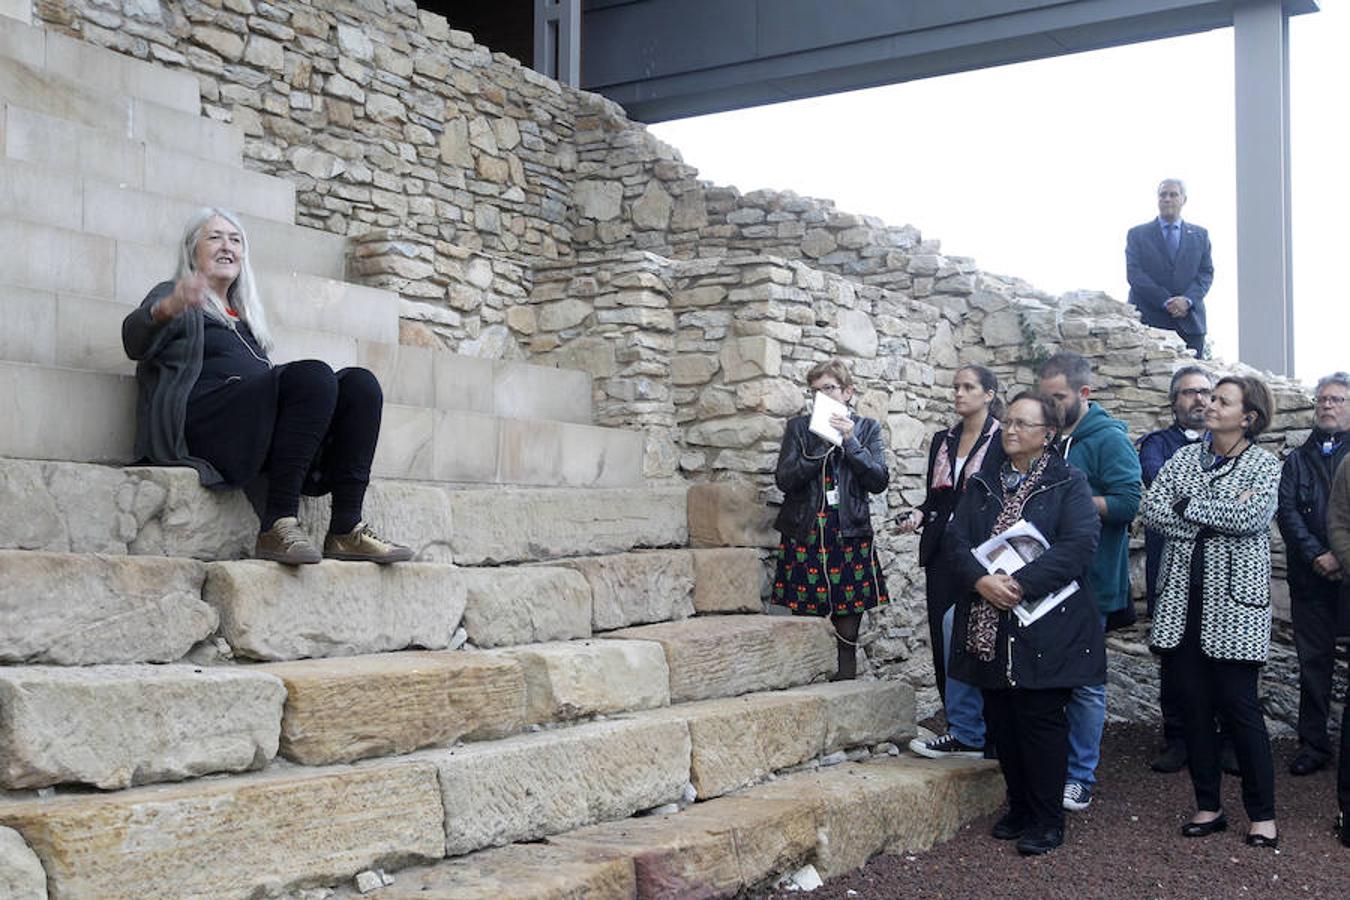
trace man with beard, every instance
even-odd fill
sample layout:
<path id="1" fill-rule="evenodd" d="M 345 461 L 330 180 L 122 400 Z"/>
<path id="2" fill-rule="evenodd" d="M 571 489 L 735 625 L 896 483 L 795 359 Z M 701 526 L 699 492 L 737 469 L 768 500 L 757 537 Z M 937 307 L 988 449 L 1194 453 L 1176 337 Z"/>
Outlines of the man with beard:
<path id="1" fill-rule="evenodd" d="M 1128 436 L 1125 423 L 1108 415 L 1097 402 L 1090 402 L 1092 369 L 1089 361 L 1077 352 L 1061 351 L 1044 362 L 1038 372 L 1040 392 L 1053 398 L 1064 412 L 1065 427 L 1059 450 L 1068 463 L 1086 475 L 1101 522 L 1100 538 L 1088 576 L 1104 629 L 1108 615 L 1124 608 L 1130 603 L 1128 551 L 1128 529 L 1139 507 L 1141 495 L 1140 460 Z M 1091 804 L 1106 709 L 1106 684 L 1074 687 L 1067 710 L 1069 723 L 1069 762 L 1063 800 L 1064 809 L 1082 811 Z"/>
<path id="2" fill-rule="evenodd" d="M 1291 615 L 1299 667 L 1300 699 L 1297 731 L 1300 748 L 1289 768 L 1295 776 L 1309 775 L 1325 766 L 1332 754 L 1327 725 L 1334 667 L 1342 567 L 1328 545 L 1327 513 L 1332 481 L 1348 447 L 1345 439 L 1350 428 L 1350 374 L 1338 372 L 1321 379 L 1317 384 L 1313 429 L 1306 441 L 1285 460 L 1280 482 L 1277 522 L 1286 547 L 1286 577 L 1291 599 Z"/>
<path id="3" fill-rule="evenodd" d="M 1199 441 L 1204 433 L 1204 415 L 1209 403 L 1213 385 L 1209 374 L 1199 366 L 1187 365 L 1174 372 L 1169 389 L 1169 401 L 1174 417 L 1173 425 L 1144 435 L 1138 443 L 1143 482 L 1148 487 L 1165 464 L 1180 447 Z M 1154 771 L 1169 773 L 1178 771 L 1187 764 L 1187 754 L 1183 731 L 1183 717 L 1174 685 L 1160 679 L 1159 701 L 1163 722 L 1163 751 L 1150 765 Z M 1146 564 L 1146 595 L 1148 615 L 1153 616 L 1156 600 L 1156 586 L 1164 537 L 1153 529 L 1145 529 Z"/>

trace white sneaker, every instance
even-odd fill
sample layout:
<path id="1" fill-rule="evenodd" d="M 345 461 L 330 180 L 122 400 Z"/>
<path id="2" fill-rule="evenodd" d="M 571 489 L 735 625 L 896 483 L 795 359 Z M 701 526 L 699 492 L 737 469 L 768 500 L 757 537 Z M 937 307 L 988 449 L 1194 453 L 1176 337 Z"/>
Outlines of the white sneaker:
<path id="1" fill-rule="evenodd" d="M 1092 803 L 1092 790 L 1090 786 L 1074 782 L 1067 782 L 1064 788 L 1063 795 L 1063 809 L 1071 811 L 1085 811 Z"/>

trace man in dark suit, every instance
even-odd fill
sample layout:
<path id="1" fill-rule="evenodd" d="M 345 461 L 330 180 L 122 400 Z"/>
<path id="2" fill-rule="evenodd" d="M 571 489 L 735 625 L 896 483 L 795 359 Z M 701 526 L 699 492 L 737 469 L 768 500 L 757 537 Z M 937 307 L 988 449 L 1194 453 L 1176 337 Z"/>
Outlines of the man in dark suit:
<path id="1" fill-rule="evenodd" d="M 1187 200 L 1184 185 L 1179 179 L 1166 179 L 1157 189 L 1159 215 L 1156 219 L 1130 229 L 1127 235 L 1126 261 L 1130 303 L 1138 308 L 1144 324 L 1176 331 L 1198 358 L 1203 358 L 1206 329 L 1204 298 L 1214 280 L 1210 241 L 1206 229 L 1181 220 L 1181 210 Z"/>

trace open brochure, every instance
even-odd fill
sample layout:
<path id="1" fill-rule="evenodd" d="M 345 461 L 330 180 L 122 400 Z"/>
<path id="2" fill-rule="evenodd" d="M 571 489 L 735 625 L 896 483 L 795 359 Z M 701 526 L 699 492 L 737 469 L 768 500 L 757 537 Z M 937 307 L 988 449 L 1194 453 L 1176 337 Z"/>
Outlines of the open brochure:
<path id="1" fill-rule="evenodd" d="M 845 404 L 831 397 L 823 392 L 817 391 L 814 396 L 814 403 L 808 428 L 812 432 L 838 446 L 842 445 L 842 434 L 830 424 L 830 419 L 833 414 L 848 418 L 849 413 L 848 408 Z"/>
<path id="2" fill-rule="evenodd" d="M 1051 546 L 1034 524 L 1020 519 L 1005 531 L 992 537 L 973 549 L 972 553 L 989 574 L 1003 573 L 1011 575 L 1040 556 Z M 1061 589 L 1038 600 L 1023 599 L 1013 610 L 1022 625 L 1030 625 L 1079 589 L 1078 581 L 1073 581 Z"/>

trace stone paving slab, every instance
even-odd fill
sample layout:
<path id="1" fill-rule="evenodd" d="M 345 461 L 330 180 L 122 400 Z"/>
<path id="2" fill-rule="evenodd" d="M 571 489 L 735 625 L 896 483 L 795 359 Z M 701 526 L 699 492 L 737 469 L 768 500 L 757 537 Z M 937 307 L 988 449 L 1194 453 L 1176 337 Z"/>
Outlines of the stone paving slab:
<path id="1" fill-rule="evenodd" d="M 545 731 L 486 744 L 472 744 L 450 750 L 420 752 L 416 757 L 436 764 L 444 800 L 447 857 L 519 841 L 533 840 L 596 822 L 619 818 L 680 799 L 689 776 L 689 736 L 684 723 L 614 720 Z"/>
<path id="2" fill-rule="evenodd" d="M 169 662 L 182 658 L 194 644 L 215 631 L 218 620 L 215 610 L 200 599 L 206 569 L 197 561 L 149 557 L 137 558 L 0 550 L 0 662 L 87 665 L 102 663 Z"/>
<path id="3" fill-rule="evenodd" d="M 600 824 L 549 838 L 549 845 L 585 852 L 589 851 L 632 860 L 635 877 L 635 897 L 644 900 L 681 897 L 729 897 L 803 865 L 816 849 L 816 820 L 810 803 L 785 799 L 726 797 L 689 807 L 682 812 Z"/>
<path id="4" fill-rule="evenodd" d="M 627 628 L 605 633 L 603 638 L 657 641 L 664 648 L 671 675 L 671 703 L 678 703 L 802 685 L 833 675 L 836 665 L 835 639 L 828 622 L 817 618 L 756 615 L 695 617 L 688 620 Z"/>
<path id="5" fill-rule="evenodd" d="M 236 654 L 254 659 L 276 661 L 315 657 L 351 656 L 417 647 L 427 649 L 444 649 L 458 627 L 465 607 L 465 588 L 456 568 L 438 564 L 406 563 L 387 566 L 326 560 L 316 565 L 288 567 L 264 560 L 209 563 L 202 597 L 220 612 L 220 633 Z"/>
<path id="6" fill-rule="evenodd" d="M 462 622 L 470 643 L 479 648 L 491 648 L 584 638 L 591 635 L 591 595 L 588 585 L 579 574 L 569 569 L 546 566 L 461 568 L 460 577 L 466 589 L 466 604 Z"/>
<path id="7" fill-rule="evenodd" d="M 523 669 L 528 698 L 526 720 L 533 723 L 556 722 L 585 717 L 661 707 L 669 704 L 669 673 L 662 647 L 652 642 L 579 640 L 566 642 L 533 644 L 499 651 L 502 655 L 517 661 Z"/>
<path id="8" fill-rule="evenodd" d="M 461 738 L 492 739 L 517 732 L 525 725 L 526 691 L 520 664 L 488 653 L 407 651 L 338 659 L 308 660 L 266 664 L 249 670 L 273 675 L 284 682 L 287 694 L 280 738 L 281 755 L 305 765 L 321 765 L 410 752 L 424 747 L 450 744 Z"/>
<path id="9" fill-rule="evenodd" d="M 215 772 L 261 768 L 276 754 L 285 691 L 278 680 L 268 675 L 232 669 L 203 669 L 190 666 L 143 666 L 117 665 L 76 668 L 13 666 L 0 669 L 0 785 L 11 790 L 75 782 L 111 790 L 150 782 L 179 780 Z"/>
<path id="10" fill-rule="evenodd" d="M 842 749 L 860 746 L 869 746 L 890 740 L 903 747 L 917 732 L 915 725 L 915 693 L 913 687 L 903 682 L 886 680 L 860 681 L 855 680 L 811 685 L 787 691 L 784 695 L 818 698 L 824 703 L 824 742 L 821 752 L 826 754 Z"/>
<path id="11" fill-rule="evenodd" d="M 42 862 L 52 897 L 67 900 L 144 900 L 151 897 L 196 897 L 238 900 L 275 895 L 294 886 L 343 882 L 365 869 L 439 860 L 444 850 L 443 814 L 435 766 L 405 762 L 311 772 L 264 773 L 177 785 L 139 788 L 108 795 L 84 795 L 18 802 L 0 802 L 0 823 L 20 833 Z"/>
<path id="12" fill-rule="evenodd" d="M 586 556 L 556 561 L 555 565 L 568 567 L 580 572 L 590 586 L 592 598 L 592 626 L 595 631 L 606 631 L 633 625 L 662 622 L 690 617 L 694 611 L 692 599 L 695 589 L 693 557 L 686 549 L 596 556 Z"/>

